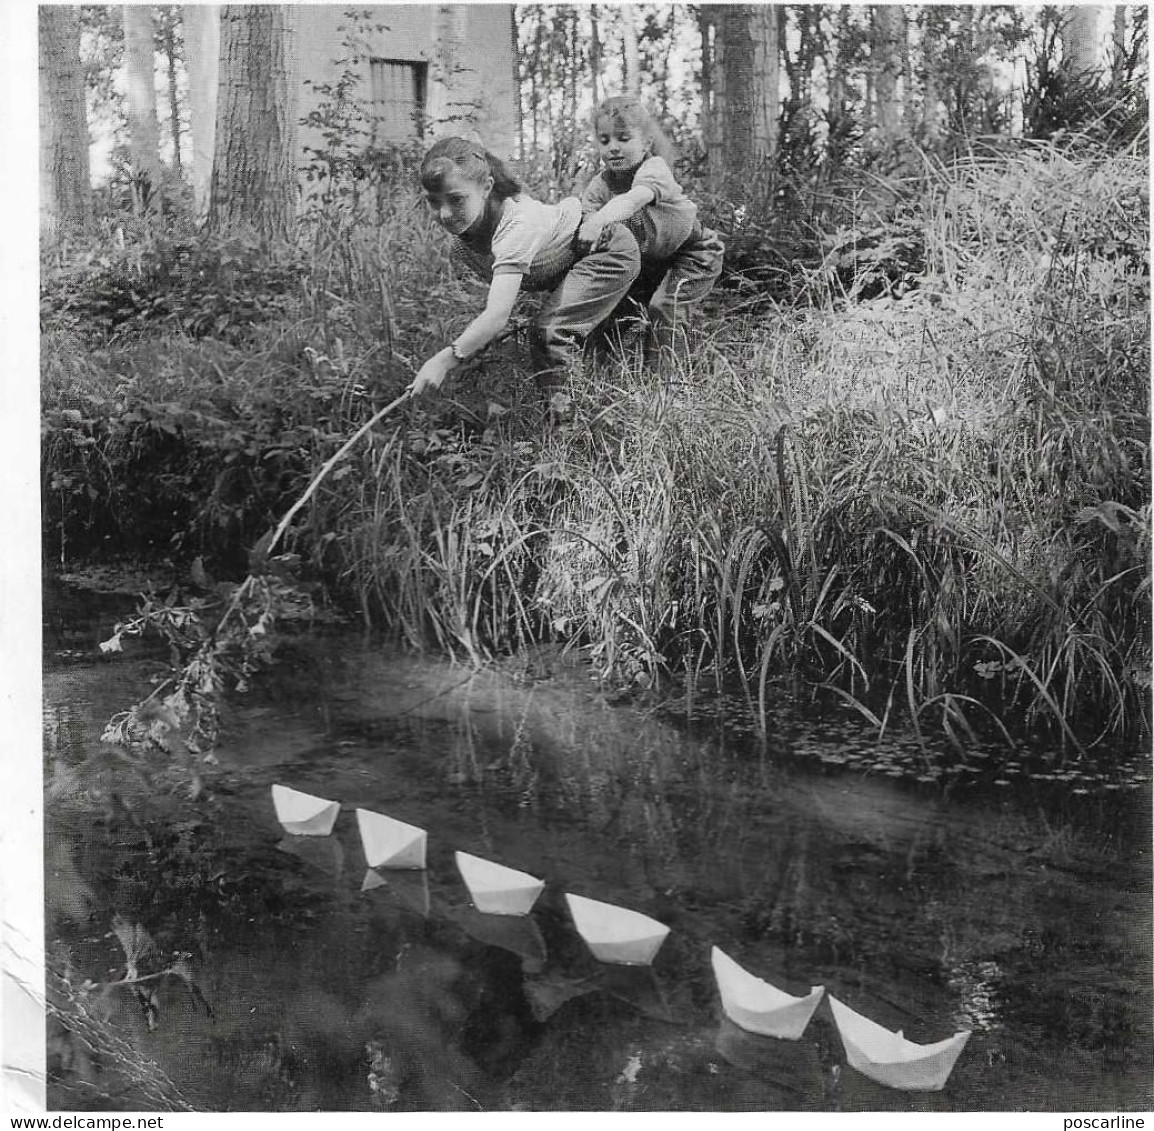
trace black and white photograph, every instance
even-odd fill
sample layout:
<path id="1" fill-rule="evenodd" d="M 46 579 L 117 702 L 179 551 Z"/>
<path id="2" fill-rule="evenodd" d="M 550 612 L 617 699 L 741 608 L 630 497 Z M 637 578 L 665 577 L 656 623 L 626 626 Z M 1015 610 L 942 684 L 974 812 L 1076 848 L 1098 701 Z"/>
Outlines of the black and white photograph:
<path id="1" fill-rule="evenodd" d="M 1152 916 L 1149 10 L 1147 5 L 263 4 L 22 5 L 31 55 L 6 81 L 6 128 L 23 123 L 27 206 L 7 214 L 21 274 L 4 414 L 30 458 L 25 483 L 9 458 L 5 558 L 26 542 L 25 589 L 4 585 L 5 650 L 7 703 L 25 686 L 29 725 L 6 754 L 3 1110 L 22 1113 L 805 1113 L 809 1115 L 1047 1113 L 1051 1129 L 1148 1127 L 1154 1100 L 1154 920 Z"/>

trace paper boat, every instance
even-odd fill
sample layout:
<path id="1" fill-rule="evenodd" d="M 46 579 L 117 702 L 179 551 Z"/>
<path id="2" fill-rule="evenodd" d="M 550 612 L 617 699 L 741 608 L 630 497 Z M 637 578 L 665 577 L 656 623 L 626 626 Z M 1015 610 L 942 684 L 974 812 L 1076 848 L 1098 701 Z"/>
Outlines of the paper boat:
<path id="1" fill-rule="evenodd" d="M 668 927 L 640 913 L 613 905 L 567 893 L 565 897 L 577 931 L 597 959 L 602 962 L 632 965 L 649 965 L 670 931 Z"/>
<path id="2" fill-rule="evenodd" d="M 386 879 L 371 868 L 366 870 L 361 887 L 362 892 L 383 890 L 401 904 L 425 917 L 429 915 L 431 908 L 431 902 L 426 873 L 422 871 L 416 874 L 406 873 L 393 873 Z"/>
<path id="3" fill-rule="evenodd" d="M 340 804 L 277 784 L 273 784 L 271 790 L 274 807 L 278 820 L 286 831 L 292 835 L 325 836 L 330 835 L 340 809 Z"/>
<path id="4" fill-rule="evenodd" d="M 478 911 L 490 914 L 522 916 L 528 914 L 545 885 L 543 881 L 523 872 L 503 866 L 457 850 L 455 854 L 456 863 Z"/>
<path id="5" fill-rule="evenodd" d="M 739 1027 L 752 1033 L 787 1040 L 798 1040 L 824 995 L 824 986 L 814 986 L 808 995 L 795 997 L 756 977 L 744 969 L 715 945 L 711 952 L 712 965 L 725 1014 Z"/>
<path id="6" fill-rule="evenodd" d="M 371 868 L 410 869 L 425 869 L 427 833 L 423 829 L 366 809 L 356 808 L 356 816 L 367 865 Z"/>
<path id="7" fill-rule="evenodd" d="M 923 1045 L 906 1040 L 902 1031 L 893 1032 L 860 1015 L 831 995 L 829 1001 L 845 1050 L 848 1063 L 864 1075 L 883 1085 L 904 1090 L 934 1091 L 941 1090 L 970 1035 L 970 1031 L 958 1031 L 951 1037 L 935 1043 Z"/>

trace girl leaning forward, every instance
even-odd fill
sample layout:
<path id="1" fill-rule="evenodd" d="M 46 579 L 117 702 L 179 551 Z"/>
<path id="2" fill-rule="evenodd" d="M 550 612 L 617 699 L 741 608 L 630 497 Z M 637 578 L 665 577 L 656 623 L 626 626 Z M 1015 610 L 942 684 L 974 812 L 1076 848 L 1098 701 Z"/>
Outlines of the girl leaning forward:
<path id="1" fill-rule="evenodd" d="M 582 215 L 580 199 L 572 196 L 552 205 L 531 198 L 495 155 L 468 139 L 453 137 L 437 141 L 425 156 L 421 174 L 422 188 L 439 224 L 453 237 L 452 259 L 489 283 L 486 306 L 451 343 L 424 363 L 411 386 L 414 394 L 440 386 L 447 374 L 498 336 L 507 324 L 520 290 L 551 292 L 530 331 L 536 382 L 547 396 L 563 388 L 569 368 L 577 361 L 584 338 L 610 316 L 640 274 L 640 258 L 636 237 L 622 224 L 605 225 L 583 255 L 574 246 Z"/>

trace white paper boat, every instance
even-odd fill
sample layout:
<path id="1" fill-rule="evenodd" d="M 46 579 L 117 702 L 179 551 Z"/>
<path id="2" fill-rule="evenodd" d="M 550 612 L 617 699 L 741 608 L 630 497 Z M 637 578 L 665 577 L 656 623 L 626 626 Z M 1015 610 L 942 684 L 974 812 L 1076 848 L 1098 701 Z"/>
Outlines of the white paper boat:
<path id="1" fill-rule="evenodd" d="M 335 823 L 340 807 L 339 802 L 326 800 L 279 784 L 273 784 L 271 790 L 274 807 L 278 820 L 287 832 L 293 835 L 326 836 L 330 834 Z"/>
<path id="2" fill-rule="evenodd" d="M 670 931 L 668 927 L 643 914 L 614 905 L 566 893 L 566 898 L 575 927 L 595 957 L 602 962 L 631 965 L 649 965 Z"/>
<path id="3" fill-rule="evenodd" d="M 367 865 L 371 868 L 408 869 L 425 869 L 427 833 L 423 829 L 366 809 L 356 808 L 356 816 Z"/>
<path id="4" fill-rule="evenodd" d="M 457 850 L 455 854 L 456 863 L 478 911 L 490 914 L 522 916 L 528 914 L 545 885 L 544 881 L 523 872 L 497 864 Z"/>
<path id="5" fill-rule="evenodd" d="M 712 965 L 725 1014 L 739 1027 L 752 1033 L 791 1041 L 799 1039 L 824 995 L 824 986 L 812 986 L 809 994 L 802 997 L 792 996 L 748 972 L 715 945 L 711 952 Z"/>
<path id="6" fill-rule="evenodd" d="M 903 1090 L 937 1091 L 942 1089 L 970 1035 L 970 1031 L 958 1031 L 951 1037 L 935 1043 L 923 1045 L 906 1040 L 902 1031 L 893 1032 L 860 1015 L 831 995 L 829 1001 L 845 1050 L 848 1063 L 864 1075 L 881 1084 Z"/>
<path id="7" fill-rule="evenodd" d="M 399 903 L 425 917 L 430 914 L 431 902 L 426 873 L 422 871 L 418 872 L 394 872 L 386 879 L 371 868 L 366 870 L 360 890 L 365 893 L 377 890 L 382 890 Z"/>

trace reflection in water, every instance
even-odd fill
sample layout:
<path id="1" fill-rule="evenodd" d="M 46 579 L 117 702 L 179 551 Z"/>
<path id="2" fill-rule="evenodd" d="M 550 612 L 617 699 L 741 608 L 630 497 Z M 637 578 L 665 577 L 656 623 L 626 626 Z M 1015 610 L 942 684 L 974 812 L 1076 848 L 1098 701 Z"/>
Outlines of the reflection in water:
<path id="1" fill-rule="evenodd" d="M 811 1040 L 787 1041 L 751 1034 L 741 1029 L 727 1018 L 722 1018 L 714 1037 L 714 1047 L 719 1055 L 732 1066 L 757 1076 L 763 1081 L 789 1092 L 820 1096 L 822 1089 L 822 1068 L 819 1044 Z"/>
<path id="2" fill-rule="evenodd" d="M 424 871 L 394 871 L 385 876 L 370 867 L 365 872 L 360 891 L 365 892 L 376 891 L 389 896 L 399 903 L 423 916 L 429 916 L 431 909 L 431 899 L 427 876 Z"/>
<path id="3" fill-rule="evenodd" d="M 58 815 L 77 838 L 75 850 L 49 849 L 57 881 L 48 931 L 71 944 L 78 964 L 96 981 L 111 964 L 103 937 L 115 912 L 143 923 L 162 949 L 190 951 L 216 1025 L 173 997 L 153 1034 L 124 1011 L 112 1019 L 199 1107 L 243 1110 L 909 1109 L 914 1101 L 849 1073 L 824 1006 L 795 1043 L 745 1035 L 720 1016 L 708 955 L 715 943 L 795 987 L 821 983 L 922 1043 L 960 1026 L 976 1030 L 935 1110 L 1065 1110 L 1149 1106 L 1150 1009 L 1146 826 L 1103 813 L 1107 851 L 1090 835 L 1055 836 L 1061 815 L 1038 821 L 1024 804 L 956 801 L 843 771 L 797 772 L 604 704 L 582 672 L 523 688 L 490 671 L 473 675 L 410 656 L 391 658 L 344 640 L 318 642 L 235 712 L 202 806 L 135 789 L 115 819 L 70 781 L 89 772 L 104 718 L 133 698 L 115 664 L 69 669 L 69 684 L 46 682 L 46 747 L 69 803 Z M 427 873 L 382 873 L 346 868 L 345 857 L 362 858 L 352 821 L 338 822 L 331 837 L 286 843 L 270 809 L 268 785 L 290 774 L 305 790 L 390 813 L 429 830 Z M 610 969 L 595 962 L 573 930 L 560 895 L 569 889 L 649 915 L 673 929 L 651 969 Z M 497 921 L 472 909 L 451 855 L 459 848 L 545 878 L 548 886 L 529 918 Z M 100 763 L 101 786 L 118 786 L 116 765 Z M 54 1101 L 68 1107 L 61 1075 Z M 1137 849 L 1117 839 L 1130 826 Z"/>
<path id="4" fill-rule="evenodd" d="M 345 857 L 344 850 L 340 842 L 333 837 L 315 838 L 305 838 L 297 836 L 285 836 L 276 844 L 277 849 L 302 860 L 335 879 L 339 879 L 343 874 Z"/>
<path id="5" fill-rule="evenodd" d="M 513 917 L 485 914 L 470 908 L 453 908 L 448 913 L 448 918 L 459 926 L 469 936 L 479 942 L 506 950 L 522 959 L 522 966 L 527 975 L 536 973 L 544 968 L 547 956 L 545 942 L 535 920 L 530 916 Z"/>

